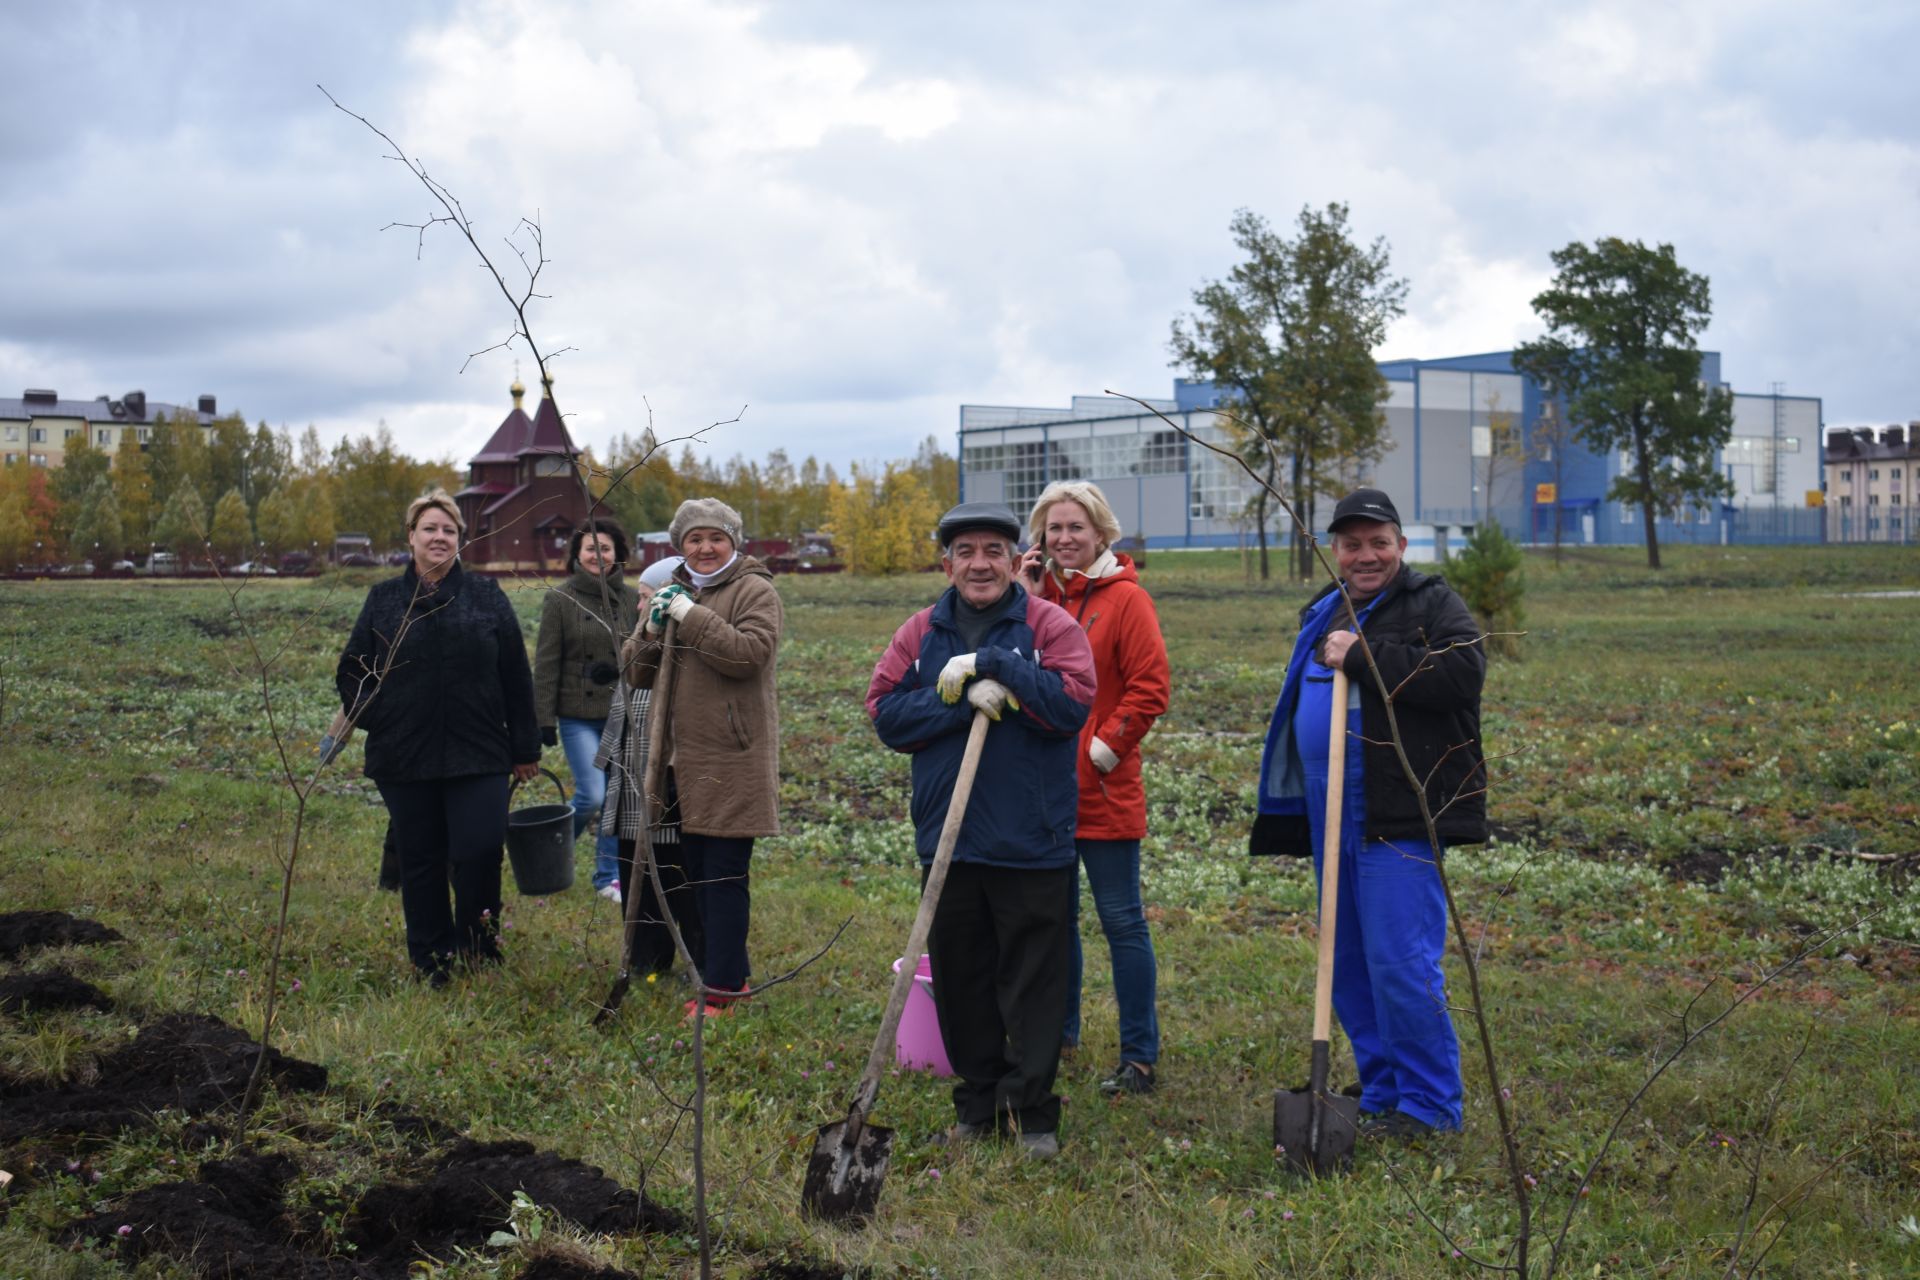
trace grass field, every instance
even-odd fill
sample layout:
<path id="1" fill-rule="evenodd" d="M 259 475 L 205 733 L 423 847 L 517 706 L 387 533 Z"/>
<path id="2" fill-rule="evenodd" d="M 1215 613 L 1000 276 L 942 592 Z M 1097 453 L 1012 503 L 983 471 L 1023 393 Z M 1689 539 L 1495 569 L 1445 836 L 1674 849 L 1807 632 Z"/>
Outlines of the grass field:
<path id="1" fill-rule="evenodd" d="M 1632 549 L 1571 551 L 1562 568 L 1531 558 L 1524 660 L 1495 664 L 1484 697 L 1498 842 L 1449 859 L 1464 917 L 1484 949 L 1486 996 L 1536 1195 L 1536 1251 L 1580 1201 L 1560 1275 L 1721 1276 L 1745 1221 L 1775 1242 L 1757 1275 L 1894 1277 L 1920 1274 L 1920 909 L 1911 888 L 1920 832 L 1920 554 L 1897 548 L 1674 548 L 1658 575 Z M 1302 1183 L 1274 1165 L 1271 1094 L 1305 1079 L 1313 956 L 1310 870 L 1242 856 L 1258 748 L 1306 590 L 1249 583 L 1234 555 L 1156 554 L 1142 578 L 1158 601 L 1176 675 L 1173 706 L 1146 745 L 1150 822 L 1145 878 L 1160 963 L 1162 1089 L 1150 1098 L 1105 1101 L 1096 1086 L 1114 1058 L 1114 1015 L 1103 943 L 1088 908 L 1085 1047 L 1063 1067 L 1062 1158 L 1037 1166 L 995 1149 L 950 1154 L 926 1142 L 951 1116 L 943 1083 L 914 1073 L 887 1079 L 875 1117 L 901 1133 L 879 1220 L 863 1233 L 819 1227 L 798 1216 L 799 1186 L 814 1126 L 843 1114 L 915 902 L 905 760 L 878 747 L 860 705 L 870 667 L 896 624 L 935 593 L 938 579 L 781 578 L 789 628 L 780 659 L 784 835 L 755 849 L 753 958 L 761 978 L 793 966 L 850 917 L 846 935 L 821 962 L 711 1032 L 707 1166 L 725 1274 L 769 1273 L 801 1256 L 893 1276 L 1456 1276 L 1472 1270 L 1426 1219 L 1442 1224 L 1462 1251 L 1497 1257 L 1515 1229 L 1478 1054 L 1469 1053 L 1467 1131 L 1420 1149 L 1364 1149 L 1351 1177 Z M 137 1010 L 197 1010 L 257 1029 L 289 812 L 249 650 L 222 592 L 204 584 L 0 583 L 0 909 L 57 908 L 114 925 L 127 943 L 27 956 L 4 972 L 61 964 L 110 991 L 120 1009 L 0 1020 L 0 1107 L 8 1079 L 71 1073 L 126 1035 Z M 527 1137 L 683 1208 L 690 1204 L 691 1151 L 659 1094 L 685 1095 L 691 1073 L 675 984 L 637 988 L 611 1035 L 586 1026 L 614 971 L 615 910 L 586 891 L 507 903 L 507 966 L 433 993 L 406 978 L 397 900 L 373 888 L 384 815 L 354 747 L 321 784 L 293 897 L 278 1045 L 333 1072 L 327 1096 L 271 1101 L 249 1139 L 301 1163 L 290 1203 L 349 1204 L 395 1142 L 373 1104 L 392 1099 L 487 1137 Z M 164 1123 L 90 1151 L 98 1181 L 52 1178 L 0 1192 L 0 1277 L 121 1275 L 116 1263 L 52 1243 L 63 1224 L 208 1156 Z M 247 624 L 279 659 L 269 683 L 288 743 L 305 758 L 332 709 L 329 673 L 370 577 L 250 584 L 238 599 Z M 1705 1012 L 1827 930 L 1847 930 L 1757 997 L 1652 1084 L 1584 1195 L 1578 1176 L 1623 1105 L 1677 1041 L 1680 1010 L 1706 985 Z M 691 1271 L 687 1238 L 585 1238 L 597 1258 L 650 1276 Z M 513 1250 L 447 1258 L 420 1274 L 514 1277 L 522 1257 Z M 540 587 L 509 589 L 531 628 Z"/>

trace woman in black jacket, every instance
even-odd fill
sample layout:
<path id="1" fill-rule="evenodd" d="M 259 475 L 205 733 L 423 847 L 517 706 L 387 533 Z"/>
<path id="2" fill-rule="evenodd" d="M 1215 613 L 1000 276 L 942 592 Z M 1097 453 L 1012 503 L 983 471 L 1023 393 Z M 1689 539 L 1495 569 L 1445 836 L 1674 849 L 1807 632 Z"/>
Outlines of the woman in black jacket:
<path id="1" fill-rule="evenodd" d="M 418 972 L 436 987 L 448 983 L 454 963 L 496 962 L 509 777 L 527 780 L 537 773 L 540 750 L 529 662 L 519 622 L 504 593 L 491 579 L 465 574 L 457 558 L 464 527 L 453 499 L 438 488 L 413 501 L 405 515 L 412 561 L 404 575 L 376 585 L 369 593 L 337 667 L 336 683 L 344 711 L 367 734 L 365 772 L 380 788 L 399 846 L 402 899 L 409 955 Z"/>

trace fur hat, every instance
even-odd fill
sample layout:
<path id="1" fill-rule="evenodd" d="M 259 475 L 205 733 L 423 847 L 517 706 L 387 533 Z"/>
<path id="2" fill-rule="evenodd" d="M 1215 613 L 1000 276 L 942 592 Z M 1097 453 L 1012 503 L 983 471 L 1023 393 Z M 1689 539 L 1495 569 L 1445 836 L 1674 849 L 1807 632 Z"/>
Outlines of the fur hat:
<path id="1" fill-rule="evenodd" d="M 678 508 L 669 525 L 669 539 L 676 550 L 680 550 L 684 537 L 693 530 L 701 528 L 716 529 L 726 534 L 738 550 L 742 541 L 742 519 L 738 512 L 724 502 L 714 498 L 696 498 L 684 501 Z"/>

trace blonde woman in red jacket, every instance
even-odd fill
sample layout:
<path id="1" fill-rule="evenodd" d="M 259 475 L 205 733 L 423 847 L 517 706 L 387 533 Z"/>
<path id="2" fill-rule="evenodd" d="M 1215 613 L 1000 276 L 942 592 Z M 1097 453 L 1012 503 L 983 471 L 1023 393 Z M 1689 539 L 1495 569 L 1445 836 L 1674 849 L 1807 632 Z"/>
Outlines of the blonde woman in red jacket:
<path id="1" fill-rule="evenodd" d="M 1140 851 L 1147 824 L 1139 744 L 1168 705 L 1170 683 L 1168 659 L 1155 608 L 1130 558 L 1110 550 L 1122 530 L 1099 487 L 1080 480 L 1052 483 L 1039 498 L 1028 521 L 1032 544 L 1020 567 L 1029 590 L 1066 609 L 1086 633 L 1095 658 L 1098 693 L 1080 740 L 1076 845 L 1110 950 L 1121 1039 L 1118 1066 L 1100 1085 L 1108 1094 L 1152 1092 L 1159 1053 L 1155 958 L 1140 889 Z M 1082 954 L 1076 929 L 1066 1043 L 1078 1043 Z"/>

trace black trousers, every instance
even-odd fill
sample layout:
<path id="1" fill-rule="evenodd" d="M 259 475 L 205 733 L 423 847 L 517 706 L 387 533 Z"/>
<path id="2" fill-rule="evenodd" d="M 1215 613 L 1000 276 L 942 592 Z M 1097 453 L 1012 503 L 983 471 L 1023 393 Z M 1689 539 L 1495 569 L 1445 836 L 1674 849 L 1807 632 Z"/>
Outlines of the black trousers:
<path id="1" fill-rule="evenodd" d="M 399 855 L 401 897 L 409 958 L 424 973 L 446 968 L 454 961 L 498 961 L 497 934 L 501 905 L 501 862 L 506 830 L 509 776 L 500 774 L 411 782 L 378 781 Z"/>
<path id="2" fill-rule="evenodd" d="M 700 916 L 704 925 L 705 943 L 701 974 L 709 988 L 738 991 L 746 986 L 751 972 L 747 944 L 750 921 L 749 867 L 754 838 L 709 836 L 689 831 L 682 827 L 681 846 L 685 875 L 696 888 Z"/>
<path id="3" fill-rule="evenodd" d="M 1073 869 L 1024 870 L 955 862 L 951 866 L 932 924 L 929 946 L 939 1025 L 951 1064 L 961 1079 L 952 1092 L 958 1121 L 1040 1134 L 1057 1130 L 1061 1103 L 1054 1091 L 1068 1006 L 1074 922 Z"/>
<path id="4" fill-rule="evenodd" d="M 650 875 L 635 866 L 637 842 L 623 839 L 619 841 L 620 883 L 628 894 L 640 894 L 635 910 L 634 934 L 628 962 L 631 969 L 643 973 L 664 974 L 672 971 L 677 958 L 663 908 Z M 670 841 L 652 846 L 674 921 L 692 957 L 704 969 L 706 964 L 704 930 L 697 899 L 697 888 L 689 882 L 680 842 Z"/>

